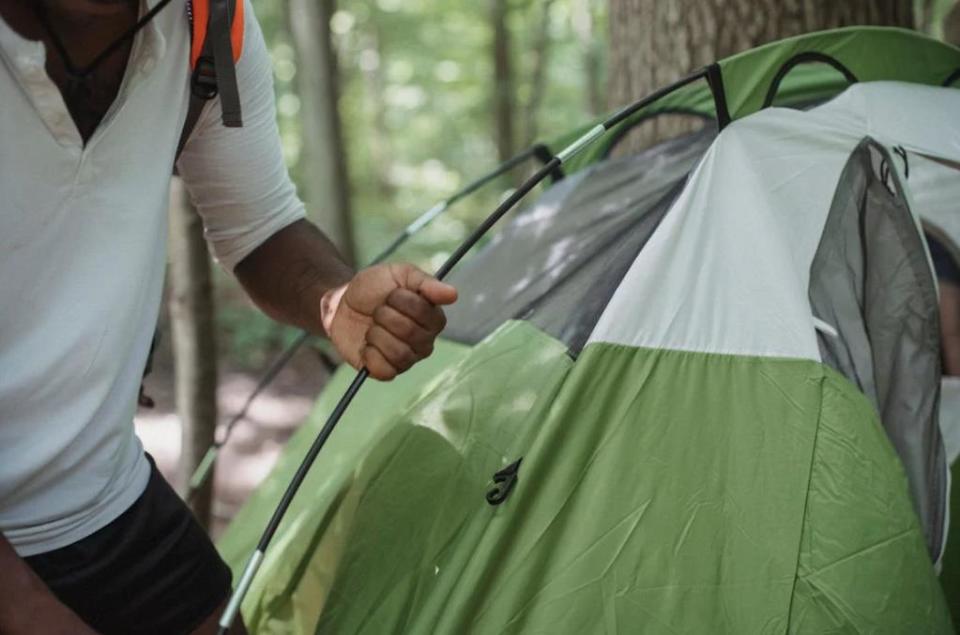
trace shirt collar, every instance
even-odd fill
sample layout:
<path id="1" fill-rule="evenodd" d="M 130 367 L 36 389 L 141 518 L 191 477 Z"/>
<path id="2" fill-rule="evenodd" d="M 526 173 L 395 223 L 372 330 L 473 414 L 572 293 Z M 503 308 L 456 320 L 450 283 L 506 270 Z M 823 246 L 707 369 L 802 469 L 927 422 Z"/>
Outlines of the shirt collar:
<path id="1" fill-rule="evenodd" d="M 38 68 L 45 68 L 46 54 L 43 44 L 38 41 L 28 40 L 16 32 L 0 17 L 0 55 L 8 59 L 21 75 Z M 175 4 L 171 7 L 167 7 L 144 27 L 138 35 L 128 63 L 139 74 L 147 75 L 155 68 L 156 64 L 166 53 L 166 39 L 158 23 L 164 12 L 175 10 Z M 141 0 L 140 17 L 158 4 L 159 0 Z"/>

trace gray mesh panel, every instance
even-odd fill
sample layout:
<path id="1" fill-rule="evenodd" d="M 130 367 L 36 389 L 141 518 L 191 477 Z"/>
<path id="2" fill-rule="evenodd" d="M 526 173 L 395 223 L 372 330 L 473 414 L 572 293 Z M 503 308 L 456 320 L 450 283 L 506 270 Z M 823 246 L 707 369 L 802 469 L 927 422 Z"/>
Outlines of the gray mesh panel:
<path id="1" fill-rule="evenodd" d="M 888 190 L 882 179 L 882 162 L 892 160 L 884 148 L 867 138 L 856 148 L 841 176 L 811 271 L 810 298 L 813 314 L 837 328 L 838 337 L 818 333 L 823 361 L 853 381 L 876 407 L 883 425 L 905 469 L 910 489 L 933 559 L 938 558 L 942 545 L 946 499 L 946 461 L 937 420 L 940 383 L 939 316 L 934 278 L 927 261 L 919 231 L 904 198 L 894 170 L 887 175 Z"/>
<path id="2" fill-rule="evenodd" d="M 657 145 L 638 155 L 605 161 L 566 178 L 521 212 L 479 252 L 451 275 L 450 282 L 459 288 L 461 300 L 448 310 L 446 337 L 466 343 L 477 343 L 509 318 L 526 319 L 567 344 L 574 356 L 579 352 L 604 308 L 638 253 L 681 190 L 686 178 L 714 139 L 713 131 L 703 131 Z"/>

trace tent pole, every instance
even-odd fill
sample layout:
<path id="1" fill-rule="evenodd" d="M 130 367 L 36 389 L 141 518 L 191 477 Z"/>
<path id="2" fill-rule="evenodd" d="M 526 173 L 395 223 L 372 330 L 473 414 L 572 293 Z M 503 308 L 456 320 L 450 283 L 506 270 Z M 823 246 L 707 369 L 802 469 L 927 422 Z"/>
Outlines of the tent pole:
<path id="1" fill-rule="evenodd" d="M 435 277 L 442 281 L 460 261 L 493 226 L 529 192 L 547 177 L 554 173 L 566 162 L 601 137 L 614 126 L 643 108 L 682 87 L 706 76 L 705 68 L 620 110 L 601 123 L 592 128 L 561 151 L 523 183 L 472 232 L 437 271 Z M 299 466 L 268 523 L 219 621 L 218 635 L 227 635 L 252 581 L 263 560 L 265 553 L 285 514 L 314 461 L 349 405 L 369 376 L 369 371 L 365 367 L 360 369 L 330 415 Z"/>
<path id="2" fill-rule="evenodd" d="M 490 172 L 468 184 L 444 200 L 439 202 L 424 212 L 414 220 L 383 250 L 366 266 L 372 266 L 383 262 L 402 246 L 406 241 L 425 227 L 442 214 L 452 205 L 475 192 L 499 177 L 534 157 L 546 164 L 552 156 L 543 144 L 536 144 L 504 162 Z M 226 424 L 222 437 L 209 447 L 189 480 L 185 499 L 189 502 L 193 500 L 203 485 L 211 476 L 213 467 L 221 449 L 226 443 L 236 425 L 245 418 L 248 411 L 253 402 L 291 360 L 296 353 L 313 335 L 308 331 L 302 331 L 293 342 L 272 361 L 241 407 Z"/>

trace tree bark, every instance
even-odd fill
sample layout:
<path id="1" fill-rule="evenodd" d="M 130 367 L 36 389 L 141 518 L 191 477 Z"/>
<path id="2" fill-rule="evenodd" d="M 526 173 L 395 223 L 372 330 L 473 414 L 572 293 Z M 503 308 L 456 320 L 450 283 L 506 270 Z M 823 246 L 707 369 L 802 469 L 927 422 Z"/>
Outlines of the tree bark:
<path id="1" fill-rule="evenodd" d="M 355 259 L 350 207 L 350 191 L 340 117 L 338 109 L 339 87 L 339 70 L 329 24 L 335 9 L 335 0 L 291 0 L 289 4 L 289 21 L 298 63 L 297 74 L 301 103 L 300 111 L 303 130 L 305 167 L 305 196 L 312 217 L 337 247 L 345 260 L 353 265 Z"/>
<path id="2" fill-rule="evenodd" d="M 539 14 L 536 20 L 533 48 L 531 52 L 532 60 L 530 75 L 530 91 L 524 113 L 524 132 L 525 146 L 529 146 L 537 141 L 538 129 L 537 125 L 540 106 L 546 87 L 547 72 L 551 41 L 550 30 L 551 9 L 554 0 L 541 0 Z"/>
<path id="3" fill-rule="evenodd" d="M 716 0 L 709 2 L 698 0 L 609 0 L 610 47 L 608 105 L 614 108 L 638 99 L 702 66 L 732 54 L 781 38 L 823 29 L 860 24 L 913 27 L 913 0 Z M 629 144 L 633 149 L 675 132 L 653 123 L 645 132 Z"/>
<path id="4" fill-rule="evenodd" d="M 957 2 L 944 18 L 942 26 L 944 40 L 956 46 L 960 46 L 960 2 Z"/>
<path id="5" fill-rule="evenodd" d="M 581 48 L 581 54 L 585 77 L 586 95 L 586 106 L 589 113 L 594 116 L 598 116 L 605 111 L 605 102 L 601 82 L 602 77 L 600 53 L 594 33 L 594 0 L 575 0 L 572 9 L 572 17 L 573 29 Z"/>
<path id="6" fill-rule="evenodd" d="M 211 264 L 203 234 L 202 223 L 179 180 L 175 179 L 171 194 L 170 227 L 170 279 L 171 291 L 170 312 L 174 361 L 176 405 L 181 424 L 181 454 L 179 464 L 179 480 L 185 490 L 190 477 L 214 440 L 217 416 L 216 390 L 217 386 L 217 363 Z M 201 526 L 209 527 L 212 495 L 212 479 L 208 479 L 189 503 Z"/>
<path id="7" fill-rule="evenodd" d="M 389 201 L 395 193 L 390 178 L 392 152 L 386 117 L 386 82 L 384 76 L 382 63 L 383 57 L 381 32 L 378 20 L 370 20 L 370 32 L 366 39 L 360 65 L 364 80 L 364 86 L 368 96 L 366 101 L 370 106 L 371 131 L 369 137 L 369 151 L 374 170 L 374 176 L 380 196 Z"/>
<path id="8" fill-rule="evenodd" d="M 494 65 L 493 108 L 497 150 L 499 159 L 502 163 L 515 154 L 515 138 L 513 122 L 514 106 L 514 87 L 510 35 L 507 21 L 508 11 L 508 0 L 491 0 L 491 23 L 493 32 L 492 51 Z"/>

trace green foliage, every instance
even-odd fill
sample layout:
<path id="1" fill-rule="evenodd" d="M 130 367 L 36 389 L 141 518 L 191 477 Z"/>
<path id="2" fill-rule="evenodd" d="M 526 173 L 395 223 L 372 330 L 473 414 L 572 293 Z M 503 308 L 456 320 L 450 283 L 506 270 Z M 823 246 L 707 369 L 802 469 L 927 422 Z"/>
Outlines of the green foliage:
<path id="1" fill-rule="evenodd" d="M 456 3 L 445 0 L 342 0 L 331 21 L 341 67 L 341 109 L 352 193 L 356 239 L 360 261 L 370 260 L 422 211 L 497 164 L 491 111 L 492 77 L 491 28 L 487 3 Z M 559 0 L 552 3 L 549 30 L 551 37 L 546 86 L 537 118 L 542 133 L 549 137 L 576 125 L 588 116 L 582 46 L 574 33 L 573 10 L 576 0 Z M 274 59 L 279 116 L 286 157 L 297 182 L 309 177 L 300 171 L 300 119 L 295 73 L 311 71 L 296 60 L 287 29 L 286 3 L 261 0 L 254 3 Z M 400 256 L 426 267 L 434 266 L 503 195 L 506 181 L 474 196 L 412 241 Z M 509 26 L 512 38 L 518 110 L 517 125 L 522 123 L 522 109 L 530 102 L 533 36 L 543 15 L 540 2 L 516 2 L 511 6 Z M 598 1 L 579 0 L 592 8 L 593 34 L 606 34 Z M 591 44 L 599 52 L 606 48 L 601 40 Z"/>
<path id="2" fill-rule="evenodd" d="M 274 353 L 284 347 L 296 337 L 297 330 L 279 325 L 261 312 L 246 304 L 236 303 L 223 306 L 218 310 L 216 318 L 218 335 L 222 348 L 229 353 L 231 363 L 241 368 L 256 370 L 266 365 Z"/>

